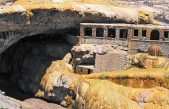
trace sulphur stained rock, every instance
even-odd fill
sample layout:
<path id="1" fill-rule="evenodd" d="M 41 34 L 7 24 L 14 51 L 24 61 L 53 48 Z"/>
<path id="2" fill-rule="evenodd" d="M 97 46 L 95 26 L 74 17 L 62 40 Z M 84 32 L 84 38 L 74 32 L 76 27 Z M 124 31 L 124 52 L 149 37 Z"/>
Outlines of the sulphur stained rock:
<path id="1" fill-rule="evenodd" d="M 67 53 L 63 59 L 62 60 L 67 63 L 70 64 L 72 59 L 72 57 L 71 53 Z"/>
<path id="2" fill-rule="evenodd" d="M 59 103 L 64 106 L 73 106 L 75 108 L 81 108 L 81 103 L 84 100 L 80 97 L 84 97 L 85 96 L 87 100 L 88 99 L 97 101 L 98 99 L 98 102 L 94 103 L 94 101 L 92 102 L 93 106 L 90 103 L 92 109 L 98 109 L 98 107 L 101 107 L 109 109 L 110 108 L 111 109 L 114 107 L 119 107 L 121 104 L 121 107 L 126 107 L 126 109 L 135 108 L 135 109 L 139 109 L 139 108 L 138 104 L 131 100 L 123 96 L 113 92 L 110 89 L 109 93 L 107 93 L 109 97 L 111 95 L 110 101 L 109 103 L 109 98 L 100 100 L 100 93 L 102 93 L 104 95 L 103 93 L 104 91 L 102 90 L 108 90 L 104 88 L 103 88 L 100 90 L 94 89 L 96 88 L 89 87 L 88 82 L 86 85 L 86 81 L 78 75 L 74 74 L 72 70 L 70 69 L 68 64 L 67 64 L 63 61 L 56 61 L 52 63 L 52 64 L 48 69 L 41 82 L 41 84 L 42 88 L 40 89 L 36 95 L 36 96 L 41 97 L 43 97 L 49 100 L 54 102 Z M 121 98 L 120 100 L 124 102 L 120 103 L 120 101 L 115 102 L 117 101 L 114 100 L 114 96 L 116 96 L 116 98 Z M 90 96 L 84 94 L 89 90 L 93 90 L 90 92 L 92 92 Z M 96 85 L 92 83 L 92 87 Z M 97 85 L 97 86 L 101 88 L 102 86 Z M 83 104 L 82 107 L 87 105 Z M 132 107 L 130 107 L 130 104 L 132 104 Z M 91 98 L 93 95 L 94 99 Z M 80 106 L 80 107 L 75 106 L 77 105 Z M 106 95 L 105 95 L 106 98 L 108 96 Z M 99 81 L 98 85 L 100 83 Z"/>
<path id="3" fill-rule="evenodd" d="M 119 85 L 113 83 L 108 81 L 103 80 L 91 79 L 84 79 L 86 80 L 79 81 L 73 84 L 71 88 L 74 89 L 77 95 L 76 96 L 75 107 L 79 109 L 81 108 L 94 109 L 101 109 L 99 108 L 108 109 L 149 109 L 156 108 L 160 109 L 169 108 L 169 101 L 168 103 L 169 97 L 169 90 L 164 88 L 157 87 L 149 89 L 143 89 L 126 87 Z"/>
<path id="4" fill-rule="evenodd" d="M 41 97 L 43 97 L 49 100 L 60 104 L 64 106 L 68 106 L 69 104 L 69 102 L 67 102 L 67 98 L 69 97 L 73 99 L 75 99 L 76 94 L 71 90 L 69 88 L 73 81 L 77 80 L 80 77 L 77 75 L 75 75 L 73 70 L 72 66 L 68 64 L 63 61 L 53 61 L 51 65 L 47 70 L 45 74 L 42 79 L 41 83 L 41 87 L 39 91 L 36 94 L 36 96 Z"/>
<path id="5" fill-rule="evenodd" d="M 109 72 L 99 73 L 95 73 L 88 75 L 83 75 L 84 78 L 90 79 L 94 79 L 107 80 L 117 84 L 129 87 L 138 88 L 151 88 L 156 86 L 163 87 L 169 89 L 169 72 L 163 68 L 144 69 L 142 68 L 129 68 L 131 69 L 115 71 Z"/>
<path id="6" fill-rule="evenodd" d="M 76 94 L 76 99 L 73 103 L 73 108 L 81 109 L 85 108 L 86 109 L 141 109 L 139 105 L 135 102 L 128 98 L 129 97 L 124 96 L 113 89 L 112 85 L 114 85 L 111 82 L 99 80 L 93 80 L 87 79 L 89 80 L 84 80 L 75 82 L 72 86 L 71 88 L 75 90 L 77 95 Z"/>
<path id="7" fill-rule="evenodd" d="M 36 92 L 36 96 L 41 97 L 60 104 L 66 107 L 73 108 L 87 108 L 98 109 L 101 107 L 107 109 L 139 109 L 144 108 L 151 109 L 148 107 L 157 107 L 161 109 L 166 108 L 168 108 L 169 104 L 168 102 L 169 100 L 169 90 L 164 88 L 158 87 L 148 89 L 134 88 L 127 87 L 119 85 L 116 84 L 106 80 L 90 79 L 84 79 L 86 78 L 76 74 L 74 74 L 72 69 L 69 64 L 68 64 L 63 61 L 56 61 L 52 63 L 52 64 L 48 69 L 41 82 L 41 87 L 37 93 Z"/>
<path id="8" fill-rule="evenodd" d="M 128 60 L 129 64 L 128 67 L 132 65 L 137 67 L 144 68 L 166 68 L 167 70 L 169 63 L 168 65 L 169 61 L 167 58 L 163 57 L 151 56 L 145 53 L 146 54 L 142 53 L 139 53 L 135 55 L 132 55 L 128 57 L 129 61 Z"/>

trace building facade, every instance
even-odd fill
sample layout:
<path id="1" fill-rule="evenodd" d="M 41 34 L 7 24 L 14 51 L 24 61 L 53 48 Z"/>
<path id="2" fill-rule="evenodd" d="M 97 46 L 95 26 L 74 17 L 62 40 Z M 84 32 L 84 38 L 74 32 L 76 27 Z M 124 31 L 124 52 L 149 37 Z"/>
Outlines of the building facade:
<path id="1" fill-rule="evenodd" d="M 85 44 L 106 45 L 110 45 L 113 47 L 117 47 L 123 48 L 121 52 L 117 52 L 118 50 L 115 52 L 110 52 L 106 54 L 96 54 L 95 58 L 95 62 L 94 65 L 81 65 L 76 67 L 79 74 L 81 71 L 82 73 L 99 72 L 109 72 L 114 70 L 118 70 L 125 69 L 127 64 L 127 55 L 130 55 L 142 52 L 147 52 L 148 48 L 152 45 L 156 45 L 160 47 L 162 52 L 164 56 L 169 56 L 169 26 L 146 25 L 123 24 L 107 24 L 87 23 L 81 23 L 80 28 L 80 37 L 79 44 Z M 87 67 L 89 66 L 93 66 L 92 69 Z"/>
<path id="2" fill-rule="evenodd" d="M 81 23 L 80 28 L 80 39 L 79 43 L 82 44 L 106 44 L 123 46 L 128 48 L 128 53 L 130 54 L 134 54 L 139 52 L 146 52 L 149 47 L 154 44 L 158 45 L 161 49 L 164 55 L 165 56 L 169 56 L 169 26 L 148 25 L 144 25 L 124 24 L 107 24 L 87 23 Z"/>

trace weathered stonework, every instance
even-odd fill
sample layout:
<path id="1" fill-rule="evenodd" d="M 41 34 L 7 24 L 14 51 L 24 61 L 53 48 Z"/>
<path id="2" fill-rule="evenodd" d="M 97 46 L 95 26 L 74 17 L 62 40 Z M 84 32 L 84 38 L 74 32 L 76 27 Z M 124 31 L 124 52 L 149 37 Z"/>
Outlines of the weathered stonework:
<path id="1" fill-rule="evenodd" d="M 80 33 L 80 37 L 79 44 L 95 44 L 96 46 L 105 44 L 109 45 L 118 51 L 109 52 L 101 54 L 96 54 L 94 65 L 95 67 L 93 71 L 94 72 L 109 72 L 109 71 L 125 69 L 127 64 L 127 52 L 129 55 L 134 54 L 135 54 L 139 52 L 147 52 L 148 48 L 152 45 L 156 45 L 160 47 L 162 52 L 164 56 L 169 56 L 169 26 L 146 25 L 142 25 L 124 24 L 109 24 L 89 23 L 83 23 L 81 24 Z M 103 50 L 105 48 L 103 47 L 99 49 Z M 88 30 L 85 29 L 87 28 Z"/>
<path id="2" fill-rule="evenodd" d="M 73 47 L 72 52 L 73 61 L 72 63 L 74 67 L 75 70 L 76 68 L 76 73 L 87 74 L 98 72 L 107 72 L 116 70 L 125 69 L 125 68 L 127 64 L 127 53 L 125 49 L 125 47 L 112 45 L 106 44 L 101 45 L 97 44 L 80 44 L 82 45 L 75 46 Z"/>
<path id="3" fill-rule="evenodd" d="M 76 73 L 79 74 L 88 74 L 93 73 L 94 65 L 77 65 L 76 68 Z"/>
<path id="4" fill-rule="evenodd" d="M 163 53 L 163 55 L 168 56 L 169 54 L 168 50 L 169 48 L 169 26 L 165 26 L 149 25 L 143 25 L 125 24 L 108 24 L 90 23 L 82 23 L 81 25 L 80 42 L 78 43 L 83 44 L 105 44 L 116 45 L 121 46 L 127 48 L 129 54 L 134 54 L 138 52 L 138 50 L 140 50 L 146 52 L 149 46 L 150 46 L 153 44 L 154 44 L 158 45 L 161 49 Z M 92 36 L 85 36 L 85 31 L 83 30 L 87 27 L 90 27 L 92 30 Z M 104 32 L 102 37 L 97 37 L 96 34 L 97 34 L 96 31 L 97 28 L 102 28 Z M 109 37 L 108 29 L 112 28 L 115 30 L 115 34 L 113 38 Z M 127 30 L 126 37 L 121 31 L 125 29 Z M 155 33 L 155 34 L 153 33 L 154 31 Z M 136 34 L 135 32 L 136 30 Z"/>
<path id="5" fill-rule="evenodd" d="M 108 72 L 116 70 L 126 69 L 125 68 L 127 64 L 127 53 L 123 51 L 117 51 L 115 52 L 111 52 L 104 55 L 96 55 L 95 62 L 95 67 L 94 72 Z"/>

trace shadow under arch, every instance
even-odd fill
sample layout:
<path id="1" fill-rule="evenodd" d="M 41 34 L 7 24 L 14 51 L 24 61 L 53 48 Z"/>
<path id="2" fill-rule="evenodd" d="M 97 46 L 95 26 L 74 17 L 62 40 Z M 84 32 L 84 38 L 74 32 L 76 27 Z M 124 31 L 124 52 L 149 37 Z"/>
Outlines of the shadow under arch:
<path id="1" fill-rule="evenodd" d="M 150 38 L 150 40 L 159 40 L 160 38 L 160 34 L 158 30 L 152 30 Z"/>

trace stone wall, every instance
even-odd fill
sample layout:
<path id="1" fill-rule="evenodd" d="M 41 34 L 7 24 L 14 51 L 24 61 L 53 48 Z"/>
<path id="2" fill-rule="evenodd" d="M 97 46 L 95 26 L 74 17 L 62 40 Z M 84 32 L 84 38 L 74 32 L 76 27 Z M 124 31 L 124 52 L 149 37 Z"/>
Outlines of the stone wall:
<path id="1" fill-rule="evenodd" d="M 102 55 L 97 54 L 95 60 L 95 65 L 94 72 L 108 72 L 116 70 L 120 70 L 125 69 L 125 68 L 127 64 L 127 52 L 123 51 L 117 51 L 113 52 L 110 52 L 106 54 Z"/>
<path id="2" fill-rule="evenodd" d="M 162 41 L 143 41 L 135 40 L 131 40 L 129 43 L 130 48 L 129 49 L 129 54 L 133 54 L 137 53 L 138 50 L 145 52 L 147 52 L 148 48 L 152 45 L 154 44 L 159 46 L 160 47 L 163 54 L 163 55 L 168 57 L 169 55 L 169 43 L 167 40 L 166 42 Z"/>
<path id="3" fill-rule="evenodd" d="M 119 40 L 114 39 L 110 39 L 96 38 L 97 39 L 89 38 L 84 38 L 83 41 L 83 43 L 88 44 L 105 44 L 116 45 L 126 47 L 128 46 L 127 40 L 123 39 Z"/>

